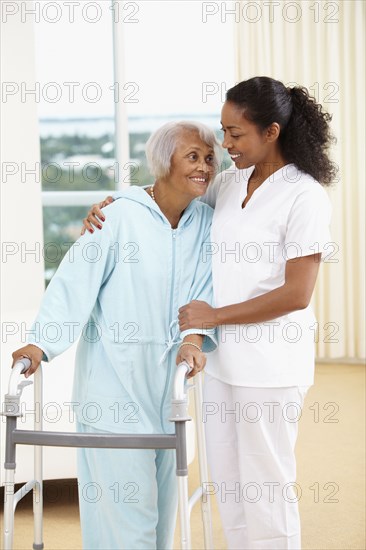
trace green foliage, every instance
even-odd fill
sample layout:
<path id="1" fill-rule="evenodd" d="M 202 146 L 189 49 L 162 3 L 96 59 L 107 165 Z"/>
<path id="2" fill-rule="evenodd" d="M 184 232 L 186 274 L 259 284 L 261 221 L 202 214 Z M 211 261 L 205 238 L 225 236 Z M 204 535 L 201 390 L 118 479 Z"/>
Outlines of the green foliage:
<path id="1" fill-rule="evenodd" d="M 103 152 L 103 146 L 107 143 L 114 142 L 114 136 L 110 134 L 105 134 L 97 138 L 84 135 L 63 135 L 58 137 L 50 136 L 45 138 L 41 138 L 41 155 L 42 163 L 45 164 L 53 161 L 59 157 L 64 158 L 79 154 L 84 155 L 97 154 L 105 158 L 113 158 L 114 154 L 114 149 L 107 152 Z"/>
<path id="2" fill-rule="evenodd" d="M 126 168 L 122 166 L 117 170 L 114 158 L 114 136 L 105 134 L 97 138 L 84 135 L 63 135 L 59 137 L 53 137 L 41 138 L 42 180 L 42 187 L 44 191 L 79 191 L 104 189 L 114 191 L 118 186 L 118 176 L 122 184 L 141 185 L 148 185 L 153 182 L 153 178 L 148 172 L 144 150 L 145 143 L 151 134 L 147 133 L 130 134 L 130 151 L 131 165 Z M 88 164 L 86 168 L 79 162 L 84 155 L 88 155 L 85 159 Z M 79 167 L 69 164 L 75 161 L 74 156 L 78 156 Z M 112 169 L 105 166 L 105 159 L 111 159 L 110 165 Z"/>
<path id="3" fill-rule="evenodd" d="M 87 215 L 88 207 L 43 207 L 43 214 L 44 238 L 44 248 L 45 278 L 47 284 L 72 244 L 78 239 L 82 225 L 82 219 Z"/>

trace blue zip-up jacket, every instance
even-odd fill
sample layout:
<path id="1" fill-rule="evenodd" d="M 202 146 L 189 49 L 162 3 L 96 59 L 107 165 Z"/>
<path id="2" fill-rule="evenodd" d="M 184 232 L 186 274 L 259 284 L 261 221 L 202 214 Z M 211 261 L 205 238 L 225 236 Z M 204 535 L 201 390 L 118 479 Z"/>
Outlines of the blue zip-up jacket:
<path id="1" fill-rule="evenodd" d="M 214 331 L 195 329 L 180 333 L 177 318 L 179 307 L 195 299 L 212 302 L 211 262 L 203 250 L 209 246 L 212 209 L 195 199 L 184 212 L 177 228 L 173 230 L 158 206 L 141 187 L 131 187 L 106 209 L 106 220 L 103 230 L 85 234 L 71 248 L 48 286 L 28 341 L 44 350 L 44 359 L 49 361 L 67 349 L 80 336 L 76 357 L 73 398 L 78 421 L 100 429 L 122 433 L 171 433 L 175 429 L 169 421 L 177 344 L 189 333 L 205 334 L 203 349 L 208 352 L 216 347 Z"/>

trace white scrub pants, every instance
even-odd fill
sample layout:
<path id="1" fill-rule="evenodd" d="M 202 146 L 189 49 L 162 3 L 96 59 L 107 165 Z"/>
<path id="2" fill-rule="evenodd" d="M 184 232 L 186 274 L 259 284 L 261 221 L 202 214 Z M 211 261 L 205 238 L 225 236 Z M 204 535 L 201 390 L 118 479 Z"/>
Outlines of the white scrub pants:
<path id="1" fill-rule="evenodd" d="M 78 452 L 78 467 L 79 501 L 83 546 L 84 550 L 170 550 L 173 546 L 173 540 L 176 521 L 177 503 L 177 491 L 175 450 L 98 449 L 80 448 Z M 79 424 L 78 431 L 86 433 L 105 433 L 90 426 Z"/>
<path id="2" fill-rule="evenodd" d="M 206 426 L 208 459 L 212 482 L 208 489 L 211 494 L 215 493 L 229 550 L 299 550 L 301 546 L 300 526 L 298 503 L 301 493 L 296 481 L 296 464 L 294 451 L 303 401 L 307 388 L 290 387 L 282 388 L 258 388 L 234 386 L 222 382 L 206 374 L 204 388 L 203 419 Z"/>

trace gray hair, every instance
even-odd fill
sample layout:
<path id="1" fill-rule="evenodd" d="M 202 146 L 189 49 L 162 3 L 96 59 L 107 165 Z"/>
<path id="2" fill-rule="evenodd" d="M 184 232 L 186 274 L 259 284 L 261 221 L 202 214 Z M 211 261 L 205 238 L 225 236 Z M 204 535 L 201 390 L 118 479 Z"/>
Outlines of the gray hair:
<path id="1" fill-rule="evenodd" d="M 176 148 L 179 134 L 185 130 L 197 132 L 204 143 L 213 148 L 215 160 L 215 171 L 217 172 L 222 160 L 222 148 L 216 137 L 214 131 L 207 126 L 198 122 L 183 121 L 179 122 L 169 122 L 165 124 L 153 133 L 148 140 L 146 144 L 146 155 L 150 172 L 156 179 L 165 177 L 169 174 L 171 166 L 171 160 Z"/>

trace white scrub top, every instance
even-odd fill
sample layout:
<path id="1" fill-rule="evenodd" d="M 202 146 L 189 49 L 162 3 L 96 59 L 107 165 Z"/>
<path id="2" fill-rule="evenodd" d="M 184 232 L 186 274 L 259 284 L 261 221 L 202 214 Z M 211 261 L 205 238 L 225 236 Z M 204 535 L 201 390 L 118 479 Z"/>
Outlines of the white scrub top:
<path id="1" fill-rule="evenodd" d="M 211 244 L 207 245 L 206 254 L 212 258 L 214 293 L 216 308 L 245 301 L 284 285 L 286 260 L 326 251 L 330 241 L 329 227 L 331 210 L 329 198 L 322 186 L 308 174 L 302 172 L 292 163 L 273 173 L 254 193 L 243 209 L 242 204 L 247 194 L 248 181 L 254 167 L 244 170 L 232 168 L 218 175 L 204 200 L 215 207 L 211 235 Z M 210 375 L 224 382 L 234 385 L 256 387 L 270 387 L 307 386 L 313 384 L 314 370 L 314 351 L 315 319 L 311 306 L 263 323 L 219 326 L 218 336 L 219 344 L 218 349 L 208 355 L 206 370 Z"/>

